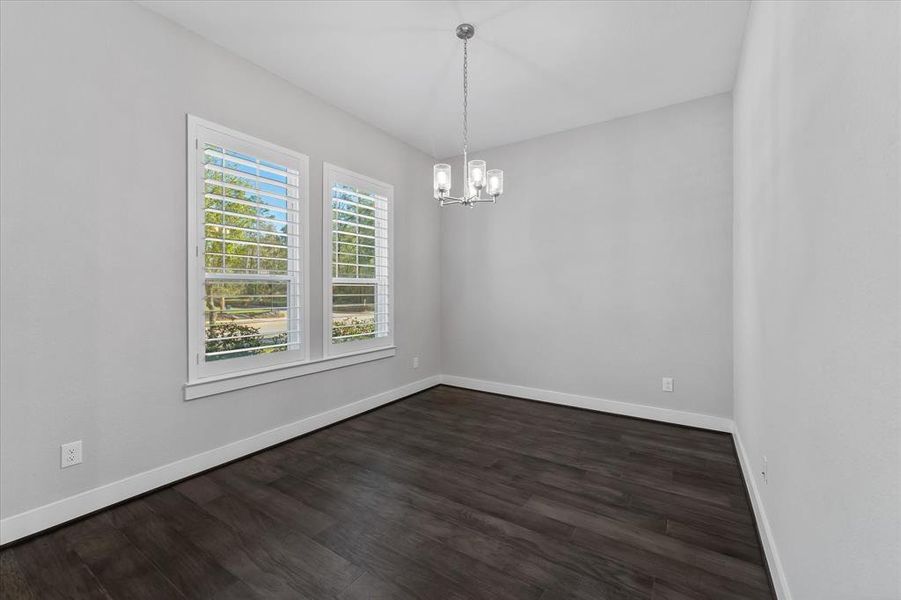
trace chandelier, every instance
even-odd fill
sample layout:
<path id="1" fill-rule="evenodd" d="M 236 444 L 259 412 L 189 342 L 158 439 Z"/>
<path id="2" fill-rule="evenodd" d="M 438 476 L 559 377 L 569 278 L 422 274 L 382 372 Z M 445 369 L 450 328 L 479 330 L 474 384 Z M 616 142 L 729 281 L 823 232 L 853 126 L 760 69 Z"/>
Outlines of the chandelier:
<path id="1" fill-rule="evenodd" d="M 463 196 L 457 197 L 450 196 L 451 184 L 451 165 L 442 163 L 433 166 L 433 180 L 434 198 L 439 201 L 439 206 L 458 204 L 471 207 L 478 203 L 494 203 L 503 192 L 503 171 L 499 169 L 486 170 L 486 163 L 482 160 L 468 160 L 469 133 L 468 128 L 468 42 L 475 34 L 474 26 L 465 22 L 456 28 L 456 36 L 463 41 L 463 161 L 466 177 Z M 482 197 L 483 189 L 487 197 Z"/>

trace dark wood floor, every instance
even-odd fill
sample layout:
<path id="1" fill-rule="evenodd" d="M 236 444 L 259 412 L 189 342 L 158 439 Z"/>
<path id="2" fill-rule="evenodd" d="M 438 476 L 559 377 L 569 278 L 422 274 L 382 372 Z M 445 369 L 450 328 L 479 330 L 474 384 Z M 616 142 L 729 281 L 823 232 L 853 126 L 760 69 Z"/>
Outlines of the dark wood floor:
<path id="1" fill-rule="evenodd" d="M 0 552 L 2 598 L 368 598 L 651 599 L 655 600 L 772 598 L 732 441 L 727 435 L 439 386 L 377 410 L 119 506 Z"/>

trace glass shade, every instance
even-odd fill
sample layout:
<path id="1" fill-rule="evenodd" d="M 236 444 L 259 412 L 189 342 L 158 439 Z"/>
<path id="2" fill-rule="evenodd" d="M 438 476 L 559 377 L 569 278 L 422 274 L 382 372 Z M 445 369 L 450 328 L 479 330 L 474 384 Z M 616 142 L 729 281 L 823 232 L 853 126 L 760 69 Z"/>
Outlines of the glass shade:
<path id="1" fill-rule="evenodd" d="M 503 171 L 499 169 L 494 169 L 487 171 L 487 193 L 489 196 L 496 197 L 503 193 Z"/>
<path id="2" fill-rule="evenodd" d="M 436 199 L 441 195 L 449 193 L 451 186 L 451 165 L 440 163 L 433 166 L 433 186 L 435 197 Z"/>
<path id="3" fill-rule="evenodd" d="M 476 190 L 480 190 L 484 188 L 486 180 L 486 163 L 482 160 L 471 160 L 468 164 L 469 181 Z"/>

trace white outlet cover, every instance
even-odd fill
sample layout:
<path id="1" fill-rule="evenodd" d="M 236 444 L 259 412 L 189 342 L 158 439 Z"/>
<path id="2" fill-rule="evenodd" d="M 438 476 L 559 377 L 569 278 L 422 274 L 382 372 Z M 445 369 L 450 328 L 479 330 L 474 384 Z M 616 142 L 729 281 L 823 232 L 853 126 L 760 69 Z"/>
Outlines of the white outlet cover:
<path id="1" fill-rule="evenodd" d="M 62 469 L 82 463 L 83 458 L 82 451 L 82 441 L 77 441 L 61 445 L 60 466 Z"/>
<path id="2" fill-rule="evenodd" d="M 662 377 L 662 391 L 667 392 L 674 392 L 674 378 L 670 377 Z"/>

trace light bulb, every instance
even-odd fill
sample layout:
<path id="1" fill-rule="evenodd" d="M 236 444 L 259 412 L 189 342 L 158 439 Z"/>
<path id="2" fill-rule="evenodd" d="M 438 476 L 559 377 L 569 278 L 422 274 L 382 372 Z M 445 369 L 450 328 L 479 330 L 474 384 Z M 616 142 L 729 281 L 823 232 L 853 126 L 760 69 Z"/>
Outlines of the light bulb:
<path id="1" fill-rule="evenodd" d="M 439 198 L 440 196 L 448 193 L 451 188 L 451 167 L 447 164 L 440 163 L 433 166 L 433 186 L 435 198 Z"/>
<path id="2" fill-rule="evenodd" d="M 468 163 L 469 173 L 469 180 L 474 188 L 477 190 L 481 190 L 485 184 L 485 174 L 486 166 L 485 161 L 479 160 L 473 160 Z"/>
<path id="3" fill-rule="evenodd" d="M 488 171 L 487 175 L 488 177 L 487 192 L 489 196 L 496 197 L 503 193 L 503 171 L 499 169 L 493 169 Z"/>

